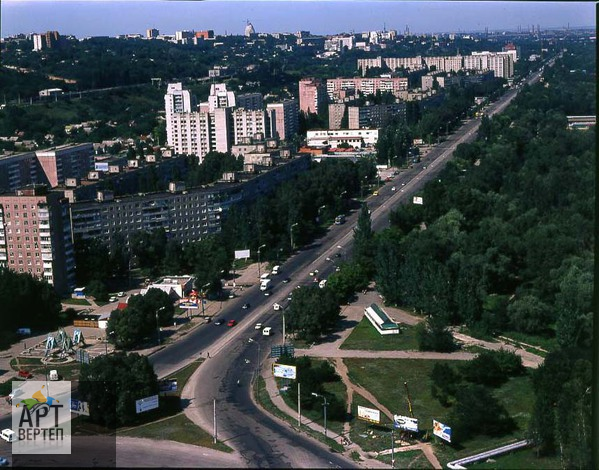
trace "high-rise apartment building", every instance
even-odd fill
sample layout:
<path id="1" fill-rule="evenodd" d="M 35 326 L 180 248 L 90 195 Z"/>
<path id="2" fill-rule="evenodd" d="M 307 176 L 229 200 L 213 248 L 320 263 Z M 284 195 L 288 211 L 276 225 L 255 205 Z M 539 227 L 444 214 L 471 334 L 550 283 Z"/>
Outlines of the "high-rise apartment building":
<path id="1" fill-rule="evenodd" d="M 320 79 L 310 78 L 304 78 L 299 81 L 299 108 L 302 113 L 317 113 L 322 106 L 326 104 L 326 86 Z"/>
<path id="2" fill-rule="evenodd" d="M 25 273 L 45 280 L 61 293 L 65 293 L 75 286 L 75 263 L 72 242 L 68 200 L 59 192 L 48 192 L 45 185 L 21 188 L 14 193 L 0 196 L 0 264 L 16 272 Z"/>
<path id="3" fill-rule="evenodd" d="M 273 137 L 279 136 L 277 137 L 281 140 L 288 140 L 298 133 L 299 129 L 299 112 L 297 100 L 294 99 L 290 100 L 285 100 L 279 103 L 269 103 L 266 110 L 269 120 L 270 129 L 265 135 Z"/>
<path id="4" fill-rule="evenodd" d="M 37 34 L 33 34 L 33 40 L 34 46 L 33 51 L 40 51 L 44 49 L 53 48 L 59 47 L 61 39 L 60 34 L 56 31 L 48 31 L 45 33 Z"/>
<path id="5" fill-rule="evenodd" d="M 197 155 L 201 164 L 204 156 L 211 151 L 227 153 L 232 146 L 239 143 L 247 137 L 253 137 L 258 134 L 264 139 L 278 134 L 279 138 L 285 140 L 297 133 L 298 127 L 297 101 L 287 100 L 281 103 L 272 103 L 264 110 L 262 97 L 258 92 L 236 96 L 234 92 L 227 89 L 225 84 L 212 84 L 207 102 L 201 103 L 194 111 L 193 100 L 188 90 L 183 90 L 181 83 L 169 84 L 165 98 L 168 144 L 178 154 Z"/>
<path id="6" fill-rule="evenodd" d="M 154 28 L 151 28 L 146 30 L 146 38 L 149 39 L 153 39 L 158 37 L 159 35 L 159 30 Z"/>
<path id="7" fill-rule="evenodd" d="M 405 102 L 398 103 L 362 106 L 348 106 L 348 129 L 358 129 L 379 128 L 385 126 L 392 117 L 399 116 L 405 120 L 406 114 L 406 106 Z"/>
<path id="8" fill-rule="evenodd" d="M 4 155 L 0 156 L 0 193 L 7 192 L 13 192 L 23 186 L 39 182 L 38 177 L 38 169 L 37 158 L 35 152 L 26 152 L 26 153 L 11 155 Z"/>

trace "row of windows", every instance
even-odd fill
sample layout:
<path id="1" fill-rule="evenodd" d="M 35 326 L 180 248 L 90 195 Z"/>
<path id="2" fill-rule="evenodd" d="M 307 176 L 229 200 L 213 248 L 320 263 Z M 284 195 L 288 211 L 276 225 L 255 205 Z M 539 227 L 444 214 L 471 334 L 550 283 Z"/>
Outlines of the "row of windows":
<path id="1" fill-rule="evenodd" d="M 9 250 L 13 250 L 16 246 L 13 244 L 9 244 L 8 247 Z M 25 247 L 26 250 L 31 250 L 31 244 L 26 244 Z M 22 249 L 24 245 L 20 244 L 17 244 L 16 247 L 18 249 Z M 38 243 L 34 243 L 34 249 L 39 249 Z M 22 257 L 23 256 L 21 252 L 19 252 L 17 256 Z M 39 253 L 37 251 L 34 256 L 39 257 Z M 15 254 L 12 251 L 10 252 L 11 256 Z"/>

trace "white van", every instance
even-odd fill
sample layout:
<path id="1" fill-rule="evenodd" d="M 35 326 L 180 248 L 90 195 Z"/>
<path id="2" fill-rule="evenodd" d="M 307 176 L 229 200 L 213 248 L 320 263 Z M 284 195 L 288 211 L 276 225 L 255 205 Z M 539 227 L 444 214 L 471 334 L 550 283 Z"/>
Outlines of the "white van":
<path id="1" fill-rule="evenodd" d="M 260 276 L 261 281 L 262 280 L 267 280 L 269 278 L 270 274 L 271 273 L 265 273 Z"/>
<path id="2" fill-rule="evenodd" d="M 273 274 L 271 275 L 278 275 L 280 271 L 280 267 L 281 266 L 277 265 L 275 266 L 274 266 L 271 273 Z"/>
<path id="3" fill-rule="evenodd" d="M 3 429 L 0 433 L 0 437 L 6 441 L 10 443 L 11 443 L 17 440 L 17 436 L 15 432 L 8 428 L 7 429 Z"/>
<path id="4" fill-rule="evenodd" d="M 262 334 L 265 336 L 270 336 L 271 332 L 271 327 L 266 327 L 262 330 Z"/>
<path id="5" fill-rule="evenodd" d="M 326 287 L 327 281 L 326 279 L 319 281 L 319 286 L 321 289 Z"/>
<path id="6" fill-rule="evenodd" d="M 49 378 L 51 381 L 55 381 L 59 380 L 59 375 L 57 371 L 58 370 L 51 370 L 49 374 Z"/>

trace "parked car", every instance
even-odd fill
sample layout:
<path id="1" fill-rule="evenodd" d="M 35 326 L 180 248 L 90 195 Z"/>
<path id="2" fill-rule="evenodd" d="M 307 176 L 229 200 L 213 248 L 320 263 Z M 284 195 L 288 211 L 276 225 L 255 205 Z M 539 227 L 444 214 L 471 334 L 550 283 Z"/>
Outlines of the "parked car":
<path id="1" fill-rule="evenodd" d="M 33 377 L 33 376 L 29 371 L 23 370 L 19 370 L 18 373 L 18 377 L 29 379 Z"/>
<path id="2" fill-rule="evenodd" d="M 0 433 L 0 437 L 6 441 L 10 443 L 14 442 L 17 438 L 17 434 L 12 430 L 9 428 L 5 428 L 7 429 L 3 429 Z"/>
<path id="3" fill-rule="evenodd" d="M 4 458 L 5 457 L 0 457 L 0 466 L 5 467 L 5 466 L 9 466 L 9 462 L 8 459 Z"/>
<path id="4" fill-rule="evenodd" d="M 232 319 L 228 321 L 227 325 L 228 327 L 232 327 L 236 325 L 236 320 Z"/>

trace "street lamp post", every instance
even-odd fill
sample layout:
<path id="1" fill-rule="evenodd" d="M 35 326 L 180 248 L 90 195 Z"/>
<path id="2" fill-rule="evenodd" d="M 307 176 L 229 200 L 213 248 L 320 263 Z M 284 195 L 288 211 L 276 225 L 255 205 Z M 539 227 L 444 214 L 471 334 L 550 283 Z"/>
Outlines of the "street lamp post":
<path id="1" fill-rule="evenodd" d="M 155 315 L 156 317 L 157 335 L 158 339 L 158 343 L 160 346 L 161 342 L 161 338 L 159 324 L 159 312 L 164 310 L 166 309 L 165 305 L 157 310 Z"/>
<path id="2" fill-rule="evenodd" d="M 299 225 L 298 223 L 295 223 L 290 226 L 290 236 L 291 248 L 292 252 L 294 250 L 293 233 L 293 228 Z"/>
<path id="3" fill-rule="evenodd" d="M 262 247 L 263 248 L 267 246 L 264 244 L 258 248 L 258 269 L 259 279 L 261 275 L 260 269 L 261 270 L 260 264 L 261 264 L 260 256 Z"/>
<path id="4" fill-rule="evenodd" d="M 323 205 L 318 208 L 318 213 L 316 222 L 319 223 L 320 223 L 320 219 L 321 211 L 326 208 L 326 205 Z"/>
<path id="5" fill-rule="evenodd" d="M 249 343 L 253 343 L 257 344 L 258 348 L 258 358 L 256 368 L 256 375 L 258 375 L 260 374 L 261 364 L 261 346 L 260 342 L 255 341 L 251 338 L 249 338 L 248 341 Z"/>
<path id="6" fill-rule="evenodd" d="M 321 397 L 323 399 L 324 415 L 324 434 L 326 438 L 327 436 L 327 404 L 328 404 L 326 399 L 327 398 L 322 395 L 313 392 L 310 394 L 317 397 Z"/>

